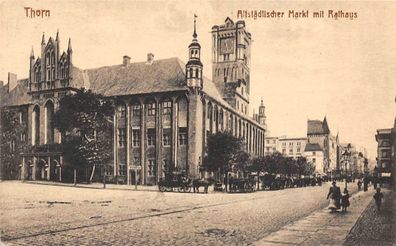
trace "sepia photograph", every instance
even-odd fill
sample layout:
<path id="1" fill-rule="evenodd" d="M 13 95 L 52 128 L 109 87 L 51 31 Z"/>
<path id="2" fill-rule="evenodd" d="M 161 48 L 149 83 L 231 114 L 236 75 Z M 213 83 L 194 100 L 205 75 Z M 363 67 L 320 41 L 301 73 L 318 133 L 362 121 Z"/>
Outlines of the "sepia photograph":
<path id="1" fill-rule="evenodd" d="M 252 245 L 256 246 L 297 245 L 396 246 L 396 1 L 342 1 L 169 0 L 0 0 L 0 246 L 5 245 L 159 245 Z"/>

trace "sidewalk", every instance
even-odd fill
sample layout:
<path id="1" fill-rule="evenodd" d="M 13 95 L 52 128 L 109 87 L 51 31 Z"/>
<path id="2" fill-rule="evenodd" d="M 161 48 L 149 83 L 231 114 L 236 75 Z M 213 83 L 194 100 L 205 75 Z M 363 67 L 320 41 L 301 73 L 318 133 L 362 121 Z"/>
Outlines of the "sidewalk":
<path id="1" fill-rule="evenodd" d="M 103 183 L 97 183 L 85 184 L 79 183 L 75 185 L 72 183 L 64 183 L 51 181 L 31 180 L 27 180 L 23 183 L 30 184 L 48 185 L 55 186 L 59 186 L 72 187 L 81 188 L 98 189 L 119 190 L 143 191 L 151 191 L 155 192 L 159 191 L 158 186 L 154 185 L 155 186 L 149 186 L 137 185 L 137 189 L 136 190 L 135 185 L 131 185 L 111 184 L 106 184 L 106 188 L 105 189 Z M 22 182 L 24 181 L 19 181 Z"/>
<path id="2" fill-rule="evenodd" d="M 257 246 L 282 245 L 343 245 L 347 236 L 359 218 L 373 199 L 374 191 L 370 188 L 368 192 L 362 192 L 357 193 L 350 198 L 350 206 L 347 213 L 338 212 L 336 213 L 330 213 L 328 209 L 325 208 L 315 212 L 308 216 L 282 228 L 278 231 L 272 233 L 253 244 Z M 389 193 L 389 191 L 384 191 L 384 193 Z"/>

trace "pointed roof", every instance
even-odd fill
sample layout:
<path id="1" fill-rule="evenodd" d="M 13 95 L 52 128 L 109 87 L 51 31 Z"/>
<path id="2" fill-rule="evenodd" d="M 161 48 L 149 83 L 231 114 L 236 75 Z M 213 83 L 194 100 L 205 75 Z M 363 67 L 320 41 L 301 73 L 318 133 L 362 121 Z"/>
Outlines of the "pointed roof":
<path id="1" fill-rule="evenodd" d="M 59 29 L 57 29 L 56 38 L 57 43 L 59 40 Z"/>
<path id="2" fill-rule="evenodd" d="M 307 135 L 314 134 L 330 134 L 330 130 L 328 125 L 326 116 L 325 116 L 323 121 L 317 120 L 308 120 L 307 129 Z"/>
<path id="3" fill-rule="evenodd" d="M 34 54 L 33 45 L 32 47 L 30 57 L 30 58 L 34 58 Z"/>
<path id="4" fill-rule="evenodd" d="M 323 122 L 323 129 L 324 133 L 328 133 L 326 134 L 330 133 L 330 129 L 329 129 L 326 116 L 325 115 Z"/>
<path id="5" fill-rule="evenodd" d="M 315 143 L 307 143 L 305 147 L 304 152 L 313 151 L 323 151 L 319 144 Z"/>
<path id="6" fill-rule="evenodd" d="M 69 38 L 68 45 L 68 51 L 72 51 L 71 40 L 71 38 Z"/>
<path id="7" fill-rule="evenodd" d="M 44 45 L 45 45 L 45 35 L 43 31 L 42 40 L 41 44 Z"/>

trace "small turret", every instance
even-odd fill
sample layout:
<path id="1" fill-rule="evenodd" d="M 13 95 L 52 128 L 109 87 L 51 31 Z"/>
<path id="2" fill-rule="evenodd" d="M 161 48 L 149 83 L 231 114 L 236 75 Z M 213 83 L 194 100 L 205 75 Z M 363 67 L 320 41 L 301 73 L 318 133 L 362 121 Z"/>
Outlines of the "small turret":
<path id="1" fill-rule="evenodd" d="M 186 78 L 187 86 L 192 87 L 190 88 L 202 89 L 203 85 L 203 80 L 202 75 L 203 69 L 203 65 L 200 60 L 200 51 L 201 47 L 197 39 L 196 26 L 196 20 L 197 16 L 195 14 L 194 16 L 194 27 L 193 38 L 192 43 L 188 46 L 189 50 L 189 59 L 186 65 Z"/>

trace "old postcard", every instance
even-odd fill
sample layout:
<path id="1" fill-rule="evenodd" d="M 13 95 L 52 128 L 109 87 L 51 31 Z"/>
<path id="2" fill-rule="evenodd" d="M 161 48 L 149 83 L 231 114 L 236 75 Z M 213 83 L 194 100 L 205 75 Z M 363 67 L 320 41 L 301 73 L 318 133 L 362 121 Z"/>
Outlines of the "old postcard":
<path id="1" fill-rule="evenodd" d="M 396 245 L 395 189 L 396 145 L 396 1 L 231 1 L 209 0 L 199 1 L 67 0 L 2 0 L 0 8 L 0 245 Z"/>

